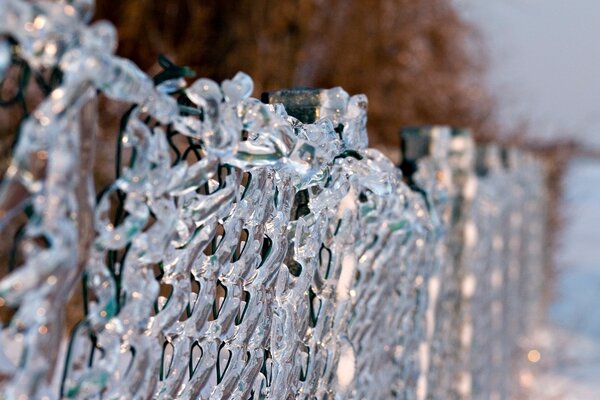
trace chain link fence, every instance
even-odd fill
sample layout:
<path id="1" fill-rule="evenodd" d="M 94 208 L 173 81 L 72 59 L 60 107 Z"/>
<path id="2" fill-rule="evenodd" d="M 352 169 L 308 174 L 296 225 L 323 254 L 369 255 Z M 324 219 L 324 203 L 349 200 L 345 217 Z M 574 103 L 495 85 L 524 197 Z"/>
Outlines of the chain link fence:
<path id="1" fill-rule="evenodd" d="M 184 399 L 401 398 L 507 398 L 510 394 L 515 355 L 521 338 L 540 311 L 546 195 L 544 165 L 530 154 L 489 144 L 476 146 L 469 132 L 440 126 L 403 129 L 403 158 L 399 167 L 367 144 L 367 98 L 361 95 L 349 96 L 343 89 L 282 91 L 265 94 L 262 102 L 251 97 L 254 82 L 243 72 L 219 84 L 205 78 L 189 82 L 193 72 L 161 58 L 162 72 L 151 79 L 131 62 L 114 55 L 116 32 L 106 21 L 89 24 L 93 3 L 86 1 L 61 2 L 0 0 L 0 52 L 1 104 L 14 126 L 14 140 L 0 186 L 0 226 L 6 252 L 0 283 L 0 398 Z M 116 140 L 114 179 L 100 188 L 94 170 L 103 143 L 99 141 L 99 120 L 107 102 L 123 110 Z M 82 318 L 71 330 L 66 323 L 73 297 L 81 289 Z"/>

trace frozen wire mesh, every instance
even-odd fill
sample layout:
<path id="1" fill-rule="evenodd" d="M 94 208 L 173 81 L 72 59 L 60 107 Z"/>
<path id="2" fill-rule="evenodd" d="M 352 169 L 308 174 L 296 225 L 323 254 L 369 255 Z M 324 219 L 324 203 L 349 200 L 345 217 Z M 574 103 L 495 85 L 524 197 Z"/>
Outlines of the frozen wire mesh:
<path id="1" fill-rule="evenodd" d="M 511 354 L 538 301 L 544 214 L 543 169 L 532 157 L 510 151 L 503 160 L 497 149 L 487 148 L 477 154 L 469 134 L 440 127 L 409 132 L 417 145 L 405 150 L 405 175 L 380 153 L 367 147 L 365 95 L 351 96 L 339 88 L 316 92 L 313 120 L 303 123 L 278 104 L 267 105 L 251 97 L 254 82 L 242 72 L 220 84 L 201 78 L 188 85 L 189 70 L 161 60 L 164 71 L 152 80 L 129 61 L 113 55 L 117 34 L 106 21 L 88 25 L 93 5 L 87 1 L 63 2 L 0 0 L 0 72 L 3 107 L 17 107 L 22 113 L 10 160 L 0 186 L 0 228 L 11 233 L 14 250 L 0 284 L 0 306 L 4 309 L 0 337 L 0 398 L 303 398 L 444 398 L 448 392 L 465 398 L 507 393 Z M 96 193 L 93 168 L 98 142 L 98 95 L 130 104 L 123 117 L 118 136 L 116 178 Z M 65 309 L 70 296 L 83 280 L 85 316 L 70 333 L 65 331 Z M 25 87 L 32 82 L 39 87 L 39 105 L 29 106 Z"/>

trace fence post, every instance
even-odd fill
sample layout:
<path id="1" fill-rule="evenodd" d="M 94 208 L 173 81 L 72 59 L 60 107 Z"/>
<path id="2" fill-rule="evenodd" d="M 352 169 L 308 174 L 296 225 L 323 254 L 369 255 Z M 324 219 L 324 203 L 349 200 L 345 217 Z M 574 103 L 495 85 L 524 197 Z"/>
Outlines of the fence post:
<path id="1" fill-rule="evenodd" d="M 442 335 L 441 328 L 437 327 L 444 287 L 451 263 L 444 262 L 446 255 L 446 240 L 442 237 L 448 227 L 451 205 L 450 200 L 453 189 L 449 160 L 451 128 L 446 126 L 415 126 L 400 129 L 401 141 L 401 161 L 399 166 L 408 185 L 422 196 L 426 204 L 432 224 L 431 231 L 428 236 L 435 251 L 426 262 L 429 271 L 423 273 L 426 296 L 423 300 L 427 307 L 422 316 L 426 334 L 419 346 L 420 370 L 417 392 L 417 399 L 425 399 L 431 396 L 428 392 L 435 380 L 431 376 L 438 376 L 443 363 L 435 360 L 440 357 L 443 349 L 439 344 Z"/>
<path id="2" fill-rule="evenodd" d="M 288 114 L 296 118 L 303 123 L 308 124 L 313 123 L 318 120 L 321 114 L 320 108 L 321 106 L 321 89 L 307 88 L 294 88 L 292 89 L 283 89 L 275 91 L 267 92 L 262 93 L 261 98 L 262 102 L 268 104 L 282 104 L 285 108 Z"/>

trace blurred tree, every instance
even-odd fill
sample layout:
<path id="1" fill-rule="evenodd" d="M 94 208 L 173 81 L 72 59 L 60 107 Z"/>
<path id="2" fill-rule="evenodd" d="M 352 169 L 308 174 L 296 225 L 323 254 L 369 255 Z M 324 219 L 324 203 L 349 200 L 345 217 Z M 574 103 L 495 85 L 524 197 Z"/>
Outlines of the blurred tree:
<path id="1" fill-rule="evenodd" d="M 194 68 L 200 75 L 220 80 L 231 77 L 241 69 L 255 79 L 257 95 L 262 91 L 295 86 L 322 87 L 342 86 L 351 93 L 366 93 L 370 100 L 369 131 L 371 144 L 379 146 L 398 146 L 397 130 L 401 125 L 424 124 L 447 124 L 473 127 L 480 136 L 488 136 L 493 133 L 491 98 L 482 85 L 481 73 L 485 64 L 477 34 L 471 26 L 461 18 L 452 0 L 276 0 L 208 1 L 176 0 L 161 2 L 138 0 L 117 3 L 99 0 L 97 6 L 96 18 L 109 20 L 117 25 L 120 40 L 118 53 L 132 59 L 147 71 L 155 70 L 158 53 L 165 53 L 177 62 Z"/>

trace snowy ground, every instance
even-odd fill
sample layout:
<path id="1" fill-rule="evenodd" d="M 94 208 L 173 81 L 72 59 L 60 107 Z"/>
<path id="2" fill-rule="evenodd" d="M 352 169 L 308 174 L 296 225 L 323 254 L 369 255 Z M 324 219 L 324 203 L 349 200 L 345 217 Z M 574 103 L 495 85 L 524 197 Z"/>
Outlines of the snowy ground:
<path id="1" fill-rule="evenodd" d="M 573 162 L 568 173 L 565 190 L 566 221 L 559 251 L 558 266 L 559 270 L 555 290 L 555 296 L 548 313 L 546 326 L 539 330 L 533 339 L 533 343 L 539 348 L 541 355 L 539 363 L 531 365 L 530 375 L 526 370 L 521 376 L 521 383 L 531 387 L 531 399 L 560 399 L 595 400 L 600 399 L 600 186 L 600 162 L 582 159 Z"/>

